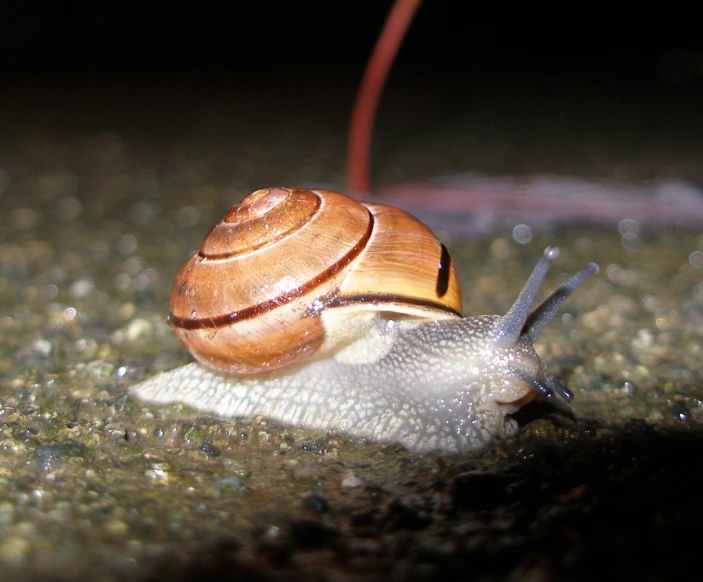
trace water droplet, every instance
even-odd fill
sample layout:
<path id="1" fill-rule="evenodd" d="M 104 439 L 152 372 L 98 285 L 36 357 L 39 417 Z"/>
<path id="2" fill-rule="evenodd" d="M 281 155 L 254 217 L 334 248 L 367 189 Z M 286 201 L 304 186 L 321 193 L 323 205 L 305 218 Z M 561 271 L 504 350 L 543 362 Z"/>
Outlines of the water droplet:
<path id="1" fill-rule="evenodd" d="M 513 232 L 513 239 L 519 244 L 525 245 L 531 242 L 533 235 L 531 227 L 525 224 L 519 224 L 514 227 Z"/>

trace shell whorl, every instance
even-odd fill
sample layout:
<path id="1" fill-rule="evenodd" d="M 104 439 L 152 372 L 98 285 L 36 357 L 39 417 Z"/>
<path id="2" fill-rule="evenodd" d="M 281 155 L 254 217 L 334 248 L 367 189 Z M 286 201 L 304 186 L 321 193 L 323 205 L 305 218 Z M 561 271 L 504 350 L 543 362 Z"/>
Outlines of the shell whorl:
<path id="1" fill-rule="evenodd" d="M 367 318 L 376 313 L 389 312 L 436 319 L 458 316 L 462 307 L 457 275 L 446 250 L 429 229 L 401 210 L 380 205 L 364 204 L 327 190 L 276 188 L 256 191 L 228 212 L 208 233 L 199 251 L 190 258 L 177 277 L 170 304 L 170 324 L 176 334 L 197 360 L 219 371 L 240 375 L 270 371 L 306 357 L 326 355 L 355 340 L 365 327 L 349 324 L 351 317 Z M 328 333 L 319 314 L 330 309 L 344 316 L 344 327 L 352 330 L 351 336 Z"/>

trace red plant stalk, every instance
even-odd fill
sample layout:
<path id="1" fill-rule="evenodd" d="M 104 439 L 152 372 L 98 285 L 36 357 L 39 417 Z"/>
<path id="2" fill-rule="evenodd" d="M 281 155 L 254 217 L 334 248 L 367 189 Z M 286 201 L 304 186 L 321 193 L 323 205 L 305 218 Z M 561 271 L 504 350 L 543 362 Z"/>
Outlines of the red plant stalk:
<path id="1" fill-rule="evenodd" d="M 401 43 L 422 0 L 395 0 L 381 33 L 377 41 L 364 73 L 351 118 L 348 142 L 347 173 L 347 182 L 350 193 L 366 195 L 370 192 L 370 160 L 372 131 L 379 100 L 391 66 L 396 56 Z"/>

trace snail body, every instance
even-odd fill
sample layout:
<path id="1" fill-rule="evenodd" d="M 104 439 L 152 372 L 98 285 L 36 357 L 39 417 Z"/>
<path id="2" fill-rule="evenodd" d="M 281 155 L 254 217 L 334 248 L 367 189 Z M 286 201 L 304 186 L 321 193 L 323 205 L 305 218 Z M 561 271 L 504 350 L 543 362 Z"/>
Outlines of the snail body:
<path id="1" fill-rule="evenodd" d="M 363 205 L 333 192 L 276 188 L 257 191 L 233 209 L 210 231 L 201 248 L 178 274 L 171 303 L 170 326 L 198 361 L 158 375 L 132 388 L 135 396 L 157 404 L 179 402 L 222 416 L 260 415 L 283 422 L 323 430 L 334 429 L 379 441 L 397 441 L 414 450 L 440 449 L 454 454 L 480 448 L 497 436 L 515 435 L 518 425 L 509 415 L 536 397 L 571 399 L 570 391 L 550 374 L 531 345 L 572 291 L 598 269 L 593 263 L 572 277 L 531 313 L 531 307 L 551 263 L 558 257 L 558 249 L 548 247 L 510 311 L 503 316 L 462 317 L 458 279 L 446 250 L 425 226 L 397 209 L 376 205 Z M 329 221 L 334 225 L 322 234 L 314 229 Z M 325 222 L 319 214 L 336 211 L 336 217 Z M 291 238 L 303 235 L 302 240 L 286 248 Z M 293 260 L 301 260 L 303 267 L 291 266 Z M 249 279 L 255 272 L 261 279 Z"/>

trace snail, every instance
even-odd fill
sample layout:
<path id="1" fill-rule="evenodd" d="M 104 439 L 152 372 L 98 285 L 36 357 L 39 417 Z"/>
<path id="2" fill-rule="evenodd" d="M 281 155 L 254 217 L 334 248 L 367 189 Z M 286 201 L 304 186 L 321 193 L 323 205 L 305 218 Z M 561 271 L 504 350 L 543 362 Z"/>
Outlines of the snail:
<path id="1" fill-rule="evenodd" d="M 156 405 L 178 402 L 221 416 L 262 416 L 286 423 L 324 430 L 332 429 L 378 441 L 394 441 L 419 452 L 435 449 L 456 453 L 478 449 L 498 436 L 516 435 L 518 424 L 509 415 L 539 395 L 554 402 L 571 400 L 572 393 L 547 371 L 532 344 L 569 295 L 599 268 L 592 262 L 562 285 L 533 311 L 529 312 L 545 276 L 560 251 L 549 246 L 514 304 L 504 316 L 461 316 L 461 297 L 457 274 L 445 248 L 426 226 L 401 210 L 377 204 L 363 204 L 332 191 L 285 188 L 258 190 L 234 207 L 210 231 L 201 246 L 178 274 L 171 299 L 169 324 L 197 361 L 136 384 L 131 393 Z"/>

